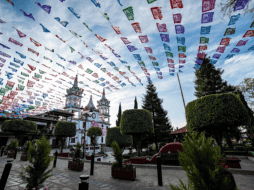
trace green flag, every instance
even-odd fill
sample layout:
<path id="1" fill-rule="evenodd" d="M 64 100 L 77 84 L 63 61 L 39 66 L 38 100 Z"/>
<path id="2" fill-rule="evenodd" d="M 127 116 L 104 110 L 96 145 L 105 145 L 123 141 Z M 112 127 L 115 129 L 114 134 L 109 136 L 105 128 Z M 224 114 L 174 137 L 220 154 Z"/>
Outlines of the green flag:
<path id="1" fill-rule="evenodd" d="M 92 33 L 92 31 L 88 26 L 86 23 L 82 23 L 89 29 Z"/>
<path id="2" fill-rule="evenodd" d="M 152 62 L 153 66 L 159 66 L 158 62 Z"/>
<path id="3" fill-rule="evenodd" d="M 4 96 L 6 91 L 8 91 L 4 88 L 1 88 L 0 91 L 0 95 Z"/>
<path id="4" fill-rule="evenodd" d="M 18 82 L 22 84 L 24 84 L 24 81 L 18 79 Z"/>
<path id="5" fill-rule="evenodd" d="M 100 81 L 96 80 L 92 82 L 99 83 L 99 82 Z"/>
<path id="6" fill-rule="evenodd" d="M 125 66 L 129 69 L 127 70 L 130 70 L 130 66 Z"/>
<path id="7" fill-rule="evenodd" d="M 0 105 L 2 102 L 2 100 L 0 100 Z"/>
<path id="8" fill-rule="evenodd" d="M 253 21 L 250 27 L 251 28 L 253 28 L 254 26 L 254 21 Z"/>
<path id="9" fill-rule="evenodd" d="M 87 72 L 89 74 L 93 73 L 93 71 L 87 68 L 88 69 L 84 72 Z"/>
<path id="10" fill-rule="evenodd" d="M 200 37 L 200 44 L 210 43 L 209 42 L 209 38 L 204 37 Z"/>
<path id="11" fill-rule="evenodd" d="M 129 21 L 132 20 L 134 20 L 134 14 L 132 6 L 130 6 L 125 9 L 123 9 L 123 11 L 127 17 Z"/>
<path id="12" fill-rule="evenodd" d="M 81 81 L 78 83 L 83 84 L 85 84 Z"/>
<path id="13" fill-rule="evenodd" d="M 228 35 L 235 34 L 235 28 L 227 28 L 224 34 L 224 36 Z"/>
<path id="14" fill-rule="evenodd" d="M 18 84 L 18 88 L 21 90 L 24 90 L 25 86 Z"/>
<path id="15" fill-rule="evenodd" d="M 106 72 L 106 68 L 102 68 L 100 69 L 104 72 Z"/>
<path id="16" fill-rule="evenodd" d="M 47 72 L 40 70 L 39 69 L 40 74 L 45 74 Z"/>
<path id="17" fill-rule="evenodd" d="M 119 68 L 118 67 L 114 67 L 115 70 L 118 71 L 119 71 Z"/>
<path id="18" fill-rule="evenodd" d="M 148 4 L 150 4 L 158 0 L 147 0 Z"/>
<path id="19" fill-rule="evenodd" d="M 22 75 L 26 77 L 29 77 L 29 75 L 25 73 L 21 72 L 21 76 Z"/>
<path id="20" fill-rule="evenodd" d="M 51 63 L 52 61 L 52 60 L 44 56 L 44 59 L 49 60 Z"/>
<path id="21" fill-rule="evenodd" d="M 42 78 L 42 75 L 35 73 L 34 77 L 38 78 Z"/>
<path id="22" fill-rule="evenodd" d="M 71 50 L 71 53 L 74 53 L 72 52 L 76 50 L 70 46 L 69 46 Z"/>
<path id="23" fill-rule="evenodd" d="M 35 61 L 34 59 L 30 58 L 31 60 L 37 62 L 35 63 L 39 63 L 39 61 Z"/>
<path id="24" fill-rule="evenodd" d="M 100 12 L 104 17 L 105 18 L 108 20 L 109 20 L 109 18 L 107 14 L 108 13 L 102 13 Z"/>
<path id="25" fill-rule="evenodd" d="M 186 52 L 186 46 L 178 46 L 178 51 L 182 52 Z"/>
<path id="26" fill-rule="evenodd" d="M 173 59 L 173 53 L 169 52 L 164 52 L 166 53 L 166 57 L 172 57 Z"/>
<path id="27" fill-rule="evenodd" d="M 18 76 L 20 79 L 25 80 L 25 78 Z"/>
<path id="28" fill-rule="evenodd" d="M 7 84 L 6 83 L 5 87 L 7 91 L 12 90 L 13 87 L 12 87 Z"/>
<path id="29" fill-rule="evenodd" d="M 72 34 L 78 38 L 82 37 L 83 36 L 79 35 L 73 31 L 69 30 Z"/>
<path id="30" fill-rule="evenodd" d="M 138 62 L 140 66 L 144 66 L 145 68 L 145 63 L 142 61 L 138 61 Z"/>

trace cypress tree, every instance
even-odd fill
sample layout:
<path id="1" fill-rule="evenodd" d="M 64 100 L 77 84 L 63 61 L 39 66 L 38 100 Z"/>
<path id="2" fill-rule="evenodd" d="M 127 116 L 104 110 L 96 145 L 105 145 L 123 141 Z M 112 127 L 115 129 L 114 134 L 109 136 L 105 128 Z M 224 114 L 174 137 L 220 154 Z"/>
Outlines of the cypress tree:
<path id="1" fill-rule="evenodd" d="M 208 63 L 210 62 L 210 58 L 205 58 L 200 60 L 204 60 L 200 69 L 195 71 L 195 75 L 196 77 L 194 83 L 195 81 L 195 90 L 196 90 L 194 94 L 197 98 L 200 98 L 206 95 L 217 94 L 230 92 L 234 92 L 235 91 L 235 87 L 230 85 L 229 86 L 225 80 L 223 83 L 221 76 L 224 72 L 224 70 L 219 69 L 221 68 L 216 69 L 214 65 L 212 63 Z"/>
<path id="2" fill-rule="evenodd" d="M 122 113 L 121 108 L 121 102 L 119 105 L 119 109 L 116 122 L 116 127 L 119 127 L 120 125 Z"/>
<path id="3" fill-rule="evenodd" d="M 137 102 L 136 97 L 135 95 L 134 105 L 134 109 L 138 109 L 138 105 Z"/>
<path id="4" fill-rule="evenodd" d="M 152 115 L 154 124 L 154 133 L 148 134 L 143 136 L 141 142 L 145 142 L 150 144 L 155 143 L 156 147 L 156 150 L 159 151 L 158 143 L 163 142 L 172 142 L 173 140 L 172 135 L 170 135 L 171 132 L 173 128 L 167 116 L 167 111 L 163 109 L 162 105 L 163 101 L 158 96 L 156 90 L 156 88 L 151 81 L 149 83 L 146 88 L 147 89 L 146 94 L 143 98 L 142 103 L 143 101 L 142 109 L 146 109 L 150 111 Z"/>

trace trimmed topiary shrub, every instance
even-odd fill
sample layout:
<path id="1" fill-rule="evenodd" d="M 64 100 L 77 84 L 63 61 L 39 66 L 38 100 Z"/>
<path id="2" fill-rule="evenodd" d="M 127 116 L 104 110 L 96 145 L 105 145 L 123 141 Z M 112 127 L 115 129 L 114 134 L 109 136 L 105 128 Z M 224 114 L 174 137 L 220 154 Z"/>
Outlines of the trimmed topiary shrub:
<path id="1" fill-rule="evenodd" d="M 61 154 L 67 137 L 72 137 L 76 135 L 76 123 L 74 122 L 68 122 L 62 121 L 58 121 L 55 127 L 54 135 L 60 139 L 61 145 L 60 149 L 61 151 L 60 150 Z"/>
<path id="2" fill-rule="evenodd" d="M 120 130 L 121 134 L 132 135 L 134 140 L 139 143 L 138 144 L 137 146 L 138 148 L 137 153 L 138 151 L 138 156 L 140 156 L 140 140 L 141 136 L 145 133 L 149 133 L 154 132 L 154 130 L 152 122 L 152 117 L 150 111 L 145 109 L 130 109 L 132 110 L 128 110 L 124 111 L 122 116 L 121 117 Z"/>
<path id="3" fill-rule="evenodd" d="M 222 146 L 222 141 L 223 133 L 237 130 L 238 126 L 244 125 L 249 123 L 250 119 L 248 113 L 243 104 L 235 94 L 231 93 L 215 94 L 205 96 L 201 98 L 188 103 L 186 107 L 187 131 L 205 131 L 206 135 L 210 136 L 212 135 L 215 137 L 216 141 L 221 148 Z"/>
<path id="4" fill-rule="evenodd" d="M 133 145 L 133 137 L 130 135 L 124 135 L 120 133 L 120 127 L 114 127 L 112 128 L 108 128 L 106 138 L 106 145 L 107 147 L 111 147 L 112 142 L 115 141 L 118 143 L 119 147 L 123 148 L 122 149 L 122 153 L 123 152 L 125 148 Z"/>
<path id="5" fill-rule="evenodd" d="M 102 131 L 100 127 L 91 127 L 88 129 L 87 136 L 89 136 L 91 139 L 91 143 L 93 147 L 94 145 L 94 155 L 95 153 L 95 147 L 97 144 L 97 140 L 98 140 L 97 138 L 102 135 Z"/>
<path id="6" fill-rule="evenodd" d="M 28 121 L 19 119 L 13 119 L 11 120 L 5 120 L 1 128 L 2 131 L 5 132 L 12 132 L 16 139 L 20 140 L 24 139 L 23 138 L 26 134 L 27 133 L 35 132 L 37 129 L 37 125 L 36 123 L 32 121 Z"/>

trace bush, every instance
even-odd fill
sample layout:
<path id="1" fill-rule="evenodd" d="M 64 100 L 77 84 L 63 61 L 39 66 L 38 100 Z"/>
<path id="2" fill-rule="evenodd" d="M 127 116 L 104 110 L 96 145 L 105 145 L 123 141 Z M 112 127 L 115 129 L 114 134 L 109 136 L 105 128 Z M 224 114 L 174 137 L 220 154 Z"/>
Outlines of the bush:
<path id="1" fill-rule="evenodd" d="M 76 151 L 75 149 L 74 154 L 73 161 L 80 162 L 81 162 L 81 158 L 80 160 L 81 156 L 81 151 L 82 145 L 78 142 L 76 146 Z"/>
<path id="2" fill-rule="evenodd" d="M 91 144 L 92 146 L 96 146 L 97 144 L 97 138 L 102 135 L 102 131 L 100 127 L 91 127 L 88 129 L 87 136 L 89 136 L 91 140 Z M 95 153 L 95 147 L 94 149 L 94 155 Z"/>
<path id="3" fill-rule="evenodd" d="M 182 169 L 186 171 L 188 179 L 188 188 L 179 178 L 180 187 L 174 186 L 176 185 L 169 184 L 172 190 L 178 190 L 182 189 L 187 190 L 204 190 L 202 189 L 209 190 L 230 190 L 234 187 L 234 183 L 230 180 L 228 176 L 231 173 L 225 169 L 224 164 L 219 167 L 218 166 L 220 162 L 219 159 L 223 157 L 220 154 L 220 147 L 218 146 L 213 147 L 212 142 L 213 139 L 211 137 L 207 139 L 205 136 L 205 131 L 200 134 L 197 132 L 193 132 L 185 136 L 182 145 L 184 151 L 180 152 L 178 156 L 180 164 Z"/>
<path id="4" fill-rule="evenodd" d="M 114 156 L 115 159 L 118 164 L 118 167 L 122 167 L 122 159 L 123 161 L 122 151 L 120 147 L 119 146 L 116 141 L 113 141 L 112 145 L 111 146 L 112 150 L 113 148 L 113 154 L 110 155 Z"/>
<path id="5" fill-rule="evenodd" d="M 19 140 L 16 139 L 12 140 L 12 141 L 9 146 L 10 150 L 14 151 L 17 146 L 18 148 L 18 141 Z"/>
<path id="6" fill-rule="evenodd" d="M 26 177 L 26 175 L 23 175 L 23 171 L 19 173 L 19 175 L 23 181 L 27 183 L 27 188 L 29 189 L 36 188 L 37 190 L 43 187 L 44 186 L 43 184 L 45 180 L 53 175 L 54 174 L 49 174 L 54 168 L 51 169 L 46 172 L 46 169 L 50 166 L 50 162 L 54 160 L 54 156 L 50 157 L 49 157 L 51 150 L 50 144 L 48 140 L 43 136 L 40 140 L 36 140 L 37 147 L 37 151 L 35 145 L 32 144 L 30 140 L 28 143 L 29 143 L 29 148 L 27 156 L 28 161 L 32 164 L 32 166 L 28 165 L 25 169 L 22 165 L 22 170 L 26 169 L 25 170 L 26 174 L 30 177 Z"/>

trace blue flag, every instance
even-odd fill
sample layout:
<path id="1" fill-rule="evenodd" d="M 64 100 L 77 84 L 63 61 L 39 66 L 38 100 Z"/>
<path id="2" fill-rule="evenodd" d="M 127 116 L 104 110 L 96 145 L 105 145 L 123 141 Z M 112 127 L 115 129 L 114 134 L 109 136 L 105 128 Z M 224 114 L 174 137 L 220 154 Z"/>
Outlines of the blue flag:
<path id="1" fill-rule="evenodd" d="M 205 34 L 209 34 L 211 29 L 211 26 L 203 27 L 202 25 L 201 30 L 200 34 L 202 35 Z"/>
<path id="2" fill-rule="evenodd" d="M 202 16 L 201 20 L 201 24 L 213 22 L 213 18 L 214 12 L 206 12 L 208 13 L 203 13 Z"/>
<path id="3" fill-rule="evenodd" d="M 91 0 L 93 4 L 97 7 L 101 8 L 100 3 L 96 2 L 96 0 Z"/>
<path id="4" fill-rule="evenodd" d="M 155 68 L 155 67 L 153 68 L 157 71 L 161 71 L 160 70 L 159 68 Z"/>
<path id="5" fill-rule="evenodd" d="M 140 54 L 133 54 L 134 58 L 139 61 L 142 61 L 141 58 Z"/>
<path id="6" fill-rule="evenodd" d="M 127 62 L 119 59 L 121 62 L 121 63 L 126 64 L 127 64 Z"/>
<path id="7" fill-rule="evenodd" d="M 138 49 L 134 47 L 135 46 L 127 45 L 127 49 L 128 48 L 130 52 L 132 52 Z"/>
<path id="8" fill-rule="evenodd" d="M 65 59 L 59 55 L 57 54 L 59 58 L 65 61 L 67 60 Z"/>
<path id="9" fill-rule="evenodd" d="M 201 66 L 203 62 L 203 60 L 199 59 L 196 59 L 196 63 L 200 64 Z"/>
<path id="10" fill-rule="evenodd" d="M 170 73 L 171 76 L 174 76 L 174 73 Z"/>
<path id="11" fill-rule="evenodd" d="M 228 26 L 230 25 L 234 25 L 236 22 L 237 21 L 238 21 L 240 17 L 240 13 L 237 15 L 235 15 L 231 16 Z"/>
<path id="12" fill-rule="evenodd" d="M 185 37 L 176 37 L 177 39 L 177 43 L 180 44 L 185 45 Z"/>
<path id="13" fill-rule="evenodd" d="M 74 9 L 72 7 L 68 7 L 69 10 L 79 19 L 81 16 L 74 12 Z"/>
<path id="14" fill-rule="evenodd" d="M 65 27 L 67 26 L 69 22 L 65 21 L 60 21 L 60 18 L 59 17 L 55 17 L 55 21 L 56 20 L 62 25 Z"/>
<path id="15" fill-rule="evenodd" d="M 44 32 L 49 33 L 51 32 L 40 23 L 41 27 L 42 25 L 43 31 Z"/>
<path id="16" fill-rule="evenodd" d="M 5 71 L 6 73 L 5 77 L 6 75 L 9 80 L 14 77 L 11 76 L 15 74 Z"/>
<path id="17" fill-rule="evenodd" d="M 22 67 L 24 64 L 25 63 L 21 61 L 15 58 L 14 57 L 14 62 L 19 63 Z"/>
<path id="18" fill-rule="evenodd" d="M 216 60 L 210 59 L 210 63 L 212 64 L 216 64 L 218 60 Z"/>
<path id="19" fill-rule="evenodd" d="M 233 57 L 235 54 L 228 54 L 225 58 L 225 59 L 229 59 Z"/>
<path id="20" fill-rule="evenodd" d="M 51 6 L 46 5 L 42 5 L 41 7 L 41 4 L 37 2 L 34 2 L 39 6 L 43 9 L 43 10 L 49 14 L 50 14 L 51 8 Z"/>
<path id="21" fill-rule="evenodd" d="M 164 43 L 163 42 L 164 50 L 168 50 L 171 51 L 171 50 L 170 46 Z"/>
<path id="22" fill-rule="evenodd" d="M 26 58 L 27 57 L 22 54 L 16 51 L 16 52 L 21 58 L 26 59 Z"/>

